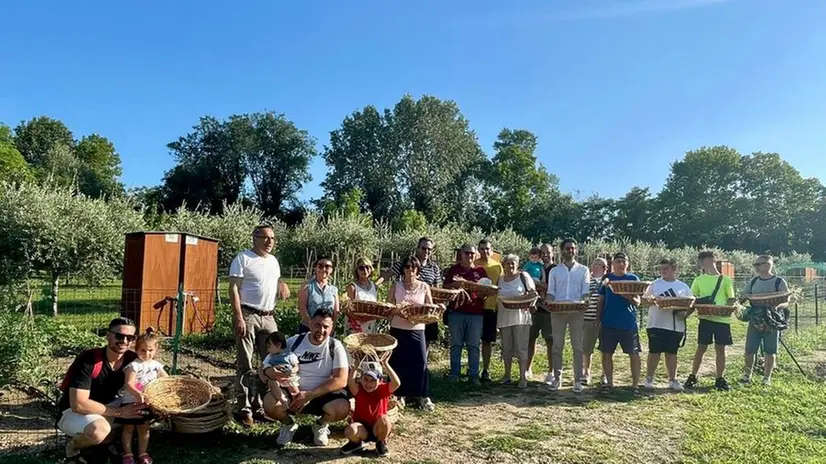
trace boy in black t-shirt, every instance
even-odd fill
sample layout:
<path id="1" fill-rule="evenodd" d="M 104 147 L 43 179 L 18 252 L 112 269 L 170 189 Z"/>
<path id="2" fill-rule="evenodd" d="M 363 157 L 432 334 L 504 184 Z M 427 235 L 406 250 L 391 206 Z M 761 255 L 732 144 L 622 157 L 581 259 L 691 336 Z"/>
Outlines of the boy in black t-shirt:
<path id="1" fill-rule="evenodd" d="M 145 406 L 142 402 L 120 407 L 117 397 L 125 382 L 124 368 L 136 358 L 136 354 L 128 349 L 135 338 L 136 328 L 131 320 L 124 318 L 116 318 L 110 322 L 106 337 L 107 347 L 87 350 L 78 355 L 69 369 L 61 387 L 63 394 L 59 404 L 62 413 L 57 425 L 59 429 L 72 438 L 66 448 L 67 463 L 82 463 L 86 462 L 81 456 L 81 450 L 103 443 L 109 437 L 112 430 L 111 421 L 116 417 L 125 419 L 142 417 L 141 411 Z"/>

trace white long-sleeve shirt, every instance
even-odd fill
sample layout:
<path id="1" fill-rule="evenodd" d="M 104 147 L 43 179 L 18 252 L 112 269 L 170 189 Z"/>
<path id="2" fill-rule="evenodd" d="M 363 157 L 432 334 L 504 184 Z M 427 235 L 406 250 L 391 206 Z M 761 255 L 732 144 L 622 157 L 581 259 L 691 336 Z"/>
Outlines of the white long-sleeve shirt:
<path id="1" fill-rule="evenodd" d="M 590 277 L 590 271 L 587 267 L 575 261 L 573 265 L 570 269 L 563 263 L 559 264 L 551 270 L 548 285 L 547 294 L 553 296 L 554 301 L 581 301 L 586 299 L 589 293 Z"/>

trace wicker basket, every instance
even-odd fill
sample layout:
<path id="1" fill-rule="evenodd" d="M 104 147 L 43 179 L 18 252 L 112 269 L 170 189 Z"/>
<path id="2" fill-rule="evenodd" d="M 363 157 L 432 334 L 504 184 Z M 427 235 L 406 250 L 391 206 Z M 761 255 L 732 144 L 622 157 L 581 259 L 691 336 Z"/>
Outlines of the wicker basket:
<path id="1" fill-rule="evenodd" d="M 539 297 L 535 296 L 526 296 L 519 296 L 507 298 L 503 297 L 499 297 L 498 300 L 501 304 L 502 308 L 509 310 L 529 310 L 534 308 Z"/>
<path id="2" fill-rule="evenodd" d="M 546 307 L 550 312 L 554 313 L 577 312 L 584 312 L 588 308 L 588 304 L 584 301 L 573 301 L 559 302 L 554 301 L 550 302 L 547 302 Z"/>
<path id="3" fill-rule="evenodd" d="M 699 304 L 695 304 L 694 307 L 696 310 L 698 315 L 703 316 L 714 316 L 729 317 L 739 309 L 735 306 L 715 305 Z"/>
<path id="4" fill-rule="evenodd" d="M 225 397 L 219 393 L 214 395 L 209 404 L 204 408 L 192 414 L 176 415 L 170 417 L 170 424 L 172 429 L 177 432 L 191 434 L 206 433 L 221 429 L 229 420 L 229 405 Z"/>
<path id="5" fill-rule="evenodd" d="M 371 358 L 379 362 L 389 358 L 393 350 L 397 345 L 397 340 L 393 337 L 387 334 L 373 333 L 355 333 L 347 336 L 342 341 L 345 347 L 352 355 L 356 365 L 367 358 Z"/>
<path id="6" fill-rule="evenodd" d="M 438 304 L 442 304 L 446 305 L 455 300 L 462 293 L 462 289 L 448 289 L 435 287 L 431 287 L 431 293 L 434 303 Z"/>
<path id="7" fill-rule="evenodd" d="M 168 376 L 156 379 L 145 386 L 143 392 L 153 409 L 163 415 L 169 415 L 190 414 L 198 411 L 208 406 L 213 396 L 213 389 L 211 385 L 202 379 L 180 376 Z"/>
<path id="8" fill-rule="evenodd" d="M 458 282 L 463 290 L 471 294 L 476 294 L 477 298 L 483 299 L 488 297 L 498 295 L 498 287 L 494 285 L 482 284 L 481 283 L 464 280 L 457 280 L 455 281 Z"/>
<path id="9" fill-rule="evenodd" d="M 759 294 L 747 296 L 752 306 L 767 307 L 775 307 L 789 302 L 791 295 L 789 292 L 775 292 L 771 293 Z"/>
<path id="10" fill-rule="evenodd" d="M 421 305 L 407 305 L 399 306 L 399 314 L 413 324 L 427 324 L 440 321 L 446 308 L 443 304 L 425 304 Z"/>
<path id="11" fill-rule="evenodd" d="M 646 291 L 651 283 L 652 282 L 638 281 L 609 281 L 608 285 L 612 292 L 618 295 L 625 295 L 636 296 L 643 295 Z"/>
<path id="12" fill-rule="evenodd" d="M 696 298 L 692 297 L 656 297 L 654 301 L 659 309 L 664 310 L 686 310 L 692 307 Z"/>
<path id="13" fill-rule="evenodd" d="M 363 321 L 381 319 L 387 319 L 391 318 L 396 308 L 394 305 L 387 303 L 355 300 L 357 301 L 349 301 L 344 312 L 349 317 L 358 319 Z"/>

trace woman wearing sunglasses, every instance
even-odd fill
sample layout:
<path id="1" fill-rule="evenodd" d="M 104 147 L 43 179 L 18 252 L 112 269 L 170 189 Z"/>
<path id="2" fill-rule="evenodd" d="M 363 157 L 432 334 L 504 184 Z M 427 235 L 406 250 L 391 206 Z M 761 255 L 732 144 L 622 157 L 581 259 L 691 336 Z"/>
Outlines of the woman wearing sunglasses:
<path id="1" fill-rule="evenodd" d="M 373 264 L 371 260 L 365 257 L 357 259 L 354 271 L 354 276 L 355 280 L 347 286 L 346 291 L 348 298 L 352 301 L 364 301 L 377 302 L 377 285 L 371 279 L 373 271 Z M 362 321 L 348 317 L 348 327 L 352 333 L 373 333 L 375 330 L 375 321 Z"/>
<path id="2" fill-rule="evenodd" d="M 297 306 L 301 320 L 298 330 L 299 335 L 300 334 L 309 332 L 311 314 L 315 314 L 318 309 L 324 308 L 333 310 L 333 321 L 337 320 L 339 309 L 339 304 L 338 289 L 330 281 L 334 268 L 332 260 L 326 257 L 321 257 L 316 260 L 314 266 L 315 274 L 301 289 L 298 296 L 298 302 Z"/>

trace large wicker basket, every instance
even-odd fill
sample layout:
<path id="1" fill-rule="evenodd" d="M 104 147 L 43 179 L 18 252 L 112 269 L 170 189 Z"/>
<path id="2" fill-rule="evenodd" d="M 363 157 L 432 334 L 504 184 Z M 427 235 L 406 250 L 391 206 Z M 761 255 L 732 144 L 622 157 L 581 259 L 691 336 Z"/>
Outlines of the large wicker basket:
<path id="1" fill-rule="evenodd" d="M 588 307 L 587 302 L 583 301 L 571 301 L 561 302 L 554 301 L 550 302 L 547 302 L 545 306 L 549 312 L 554 313 L 580 312 L 584 312 Z"/>
<path id="2" fill-rule="evenodd" d="M 455 280 L 460 284 L 461 288 L 467 292 L 472 294 L 476 294 L 477 298 L 481 298 L 483 299 L 488 297 L 498 295 L 498 287 L 494 285 L 483 284 L 466 280 Z"/>
<path id="3" fill-rule="evenodd" d="M 502 308 L 509 310 L 529 310 L 535 307 L 539 297 L 534 295 L 530 296 L 522 295 L 524 296 L 506 297 L 499 297 L 498 300 L 501 304 Z"/>
<path id="4" fill-rule="evenodd" d="M 789 292 L 775 292 L 771 293 L 749 295 L 748 298 L 752 306 L 767 307 L 775 307 L 789 302 L 791 295 Z"/>
<path id="5" fill-rule="evenodd" d="M 656 297 L 654 300 L 658 308 L 662 310 L 686 310 L 692 307 L 696 298 L 692 297 Z"/>
<path id="6" fill-rule="evenodd" d="M 612 292 L 618 295 L 623 295 L 636 296 L 643 295 L 651 284 L 651 282 L 639 281 L 609 281 L 608 284 Z"/>
<path id="7" fill-rule="evenodd" d="M 413 324 L 427 324 L 437 322 L 441 320 L 446 308 L 443 304 L 424 304 L 420 305 L 399 305 L 399 314 Z"/>
<path id="8" fill-rule="evenodd" d="M 182 376 L 168 376 L 155 379 L 144 387 L 143 392 L 153 409 L 163 415 L 169 415 L 190 414 L 198 411 L 208 406 L 213 396 L 213 387 L 205 381 L 200 379 Z"/>
<path id="9" fill-rule="evenodd" d="M 397 340 L 392 336 L 387 334 L 373 333 L 355 333 L 347 336 L 342 341 L 345 347 L 352 355 L 357 365 L 366 358 L 376 358 L 375 361 L 381 361 L 390 357 L 392 351 L 397 345 Z"/>
<path id="10" fill-rule="evenodd" d="M 712 316 L 729 317 L 739 309 L 735 306 L 717 305 L 699 304 L 695 304 L 694 307 L 696 310 L 698 315 L 703 316 Z"/>
<path id="11" fill-rule="evenodd" d="M 349 317 L 364 321 L 380 319 L 387 319 L 391 318 L 396 308 L 394 305 L 387 303 L 355 300 L 357 301 L 350 301 L 346 304 L 344 312 Z"/>
<path id="12" fill-rule="evenodd" d="M 215 392 L 209 404 L 204 408 L 194 413 L 171 416 L 170 421 L 171 428 L 175 431 L 181 433 L 193 434 L 206 433 L 221 429 L 228 421 L 230 416 L 229 409 L 229 404 L 224 395 L 219 392 Z"/>
<path id="13" fill-rule="evenodd" d="M 462 293 L 462 289 L 448 289 L 435 287 L 431 287 L 431 293 L 434 303 L 438 304 L 442 304 L 446 305 L 455 300 Z"/>

